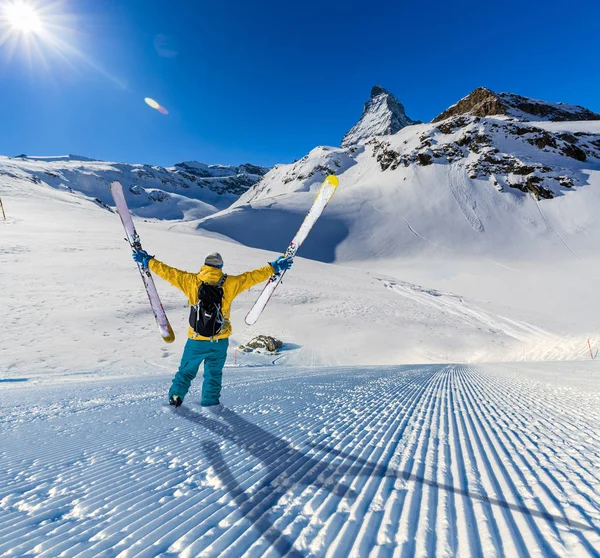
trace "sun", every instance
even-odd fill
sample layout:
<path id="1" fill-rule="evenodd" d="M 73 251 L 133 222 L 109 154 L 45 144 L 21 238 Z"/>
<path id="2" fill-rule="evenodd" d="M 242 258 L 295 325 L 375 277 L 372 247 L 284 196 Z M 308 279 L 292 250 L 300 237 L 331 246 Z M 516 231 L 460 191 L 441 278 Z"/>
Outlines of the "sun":
<path id="1" fill-rule="evenodd" d="M 72 12 L 64 10 L 68 0 L 0 0 L 0 67 L 5 61 L 9 63 L 14 59 L 19 61 L 19 68 L 25 66 L 32 74 L 52 76 L 57 64 L 66 65 L 71 72 L 80 71 L 80 63 L 87 68 L 99 73 L 122 89 L 127 88 L 125 83 L 105 70 L 91 58 L 87 56 L 76 47 L 77 42 L 83 38 L 77 30 L 79 20 L 83 21 L 85 16 L 78 17 Z"/>
<path id="2" fill-rule="evenodd" d="M 43 27 L 41 18 L 35 8 L 28 4 L 22 1 L 18 1 L 6 4 L 4 9 L 7 22 L 12 29 L 24 33 L 37 33 L 41 32 Z"/>

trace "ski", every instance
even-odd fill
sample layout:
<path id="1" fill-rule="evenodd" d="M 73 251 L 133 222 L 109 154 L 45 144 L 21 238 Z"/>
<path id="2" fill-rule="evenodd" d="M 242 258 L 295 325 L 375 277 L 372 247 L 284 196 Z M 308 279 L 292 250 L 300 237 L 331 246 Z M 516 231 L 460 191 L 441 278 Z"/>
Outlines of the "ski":
<path id="1" fill-rule="evenodd" d="M 338 178 L 333 175 L 329 175 L 323 183 L 313 203 L 302 224 L 287 249 L 284 255 L 286 257 L 295 256 L 303 242 L 331 199 L 339 184 Z M 273 274 L 268 280 L 266 285 L 253 306 L 246 316 L 245 320 L 248 325 L 255 324 L 277 287 L 281 282 L 285 274 L 285 270 L 277 274 Z"/>
<path id="2" fill-rule="evenodd" d="M 165 342 L 170 343 L 174 341 L 175 337 L 161 302 L 151 274 L 149 270 L 143 268 L 141 264 L 137 264 L 141 276 L 144 283 L 145 289 L 161 335 Z M 126 239 L 134 252 L 142 248 L 140 238 L 136 230 L 128 207 L 126 203 L 121 183 L 117 181 L 113 181 L 110 186 L 111 193 L 115 202 L 117 210 L 126 233 Z"/>

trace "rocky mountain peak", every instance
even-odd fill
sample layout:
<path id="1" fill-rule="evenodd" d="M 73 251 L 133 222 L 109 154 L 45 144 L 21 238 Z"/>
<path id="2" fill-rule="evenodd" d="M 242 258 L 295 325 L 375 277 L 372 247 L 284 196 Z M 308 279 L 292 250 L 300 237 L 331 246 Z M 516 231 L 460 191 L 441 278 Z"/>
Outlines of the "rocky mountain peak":
<path id="1" fill-rule="evenodd" d="M 379 85 L 375 85 L 371 91 L 370 99 L 365 103 L 363 112 L 360 121 L 350 130 L 345 135 L 342 141 L 341 146 L 345 148 L 358 143 L 363 140 L 376 136 L 392 134 L 409 125 L 416 123 L 406 115 L 404 107 L 394 95 Z"/>
<path id="2" fill-rule="evenodd" d="M 387 95 L 391 95 L 391 93 L 384 88 L 378 85 L 374 85 L 371 91 L 370 98 L 372 99 L 380 95 L 387 94 Z"/>
<path id="3" fill-rule="evenodd" d="M 580 106 L 538 100 L 510 93 L 497 93 L 485 87 L 479 87 L 436 117 L 431 122 L 438 122 L 458 115 L 470 115 L 482 117 L 500 115 L 519 121 L 567 121 L 600 120 L 600 115 Z"/>

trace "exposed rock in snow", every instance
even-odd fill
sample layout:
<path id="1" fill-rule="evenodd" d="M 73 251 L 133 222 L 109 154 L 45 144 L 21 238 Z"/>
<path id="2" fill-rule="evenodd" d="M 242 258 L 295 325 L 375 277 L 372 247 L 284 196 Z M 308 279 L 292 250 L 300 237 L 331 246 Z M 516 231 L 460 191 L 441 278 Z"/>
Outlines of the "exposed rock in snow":
<path id="1" fill-rule="evenodd" d="M 414 144 L 401 144 L 394 150 L 385 138 L 373 138 L 368 144 L 382 171 L 395 170 L 400 166 L 442 164 L 460 164 L 470 179 L 486 179 L 493 177 L 494 184 L 502 191 L 502 185 L 533 193 L 536 198 L 552 198 L 563 193 L 565 188 L 584 185 L 586 178 L 572 160 L 584 163 L 589 157 L 593 167 L 600 163 L 600 133 L 594 134 L 544 130 L 522 123 L 493 118 L 483 118 L 463 115 L 444 120 L 437 127 L 431 124 L 420 126 L 418 142 Z"/>
<path id="2" fill-rule="evenodd" d="M 404 107 L 395 96 L 380 86 L 376 85 L 372 88 L 370 99 L 365 103 L 363 113 L 359 122 L 350 130 L 345 135 L 340 146 L 345 148 L 358 143 L 363 140 L 376 136 L 392 134 L 407 126 L 417 123 L 409 118 L 406 114 Z"/>
<path id="3" fill-rule="evenodd" d="M 432 120 L 432 122 L 438 122 L 454 116 L 463 115 L 470 115 L 483 117 L 487 116 L 500 115 L 523 121 L 567 121 L 600 120 L 600 115 L 580 106 L 542 101 L 510 93 L 497 93 L 481 86 L 475 90 Z"/>
<path id="4" fill-rule="evenodd" d="M 278 349 L 283 348 L 283 342 L 271 336 L 264 335 L 260 335 L 255 337 L 250 341 L 238 347 L 238 349 L 244 352 L 251 352 L 253 351 L 274 354 L 278 354 Z"/>
<path id="5" fill-rule="evenodd" d="M 319 187 L 324 179 L 329 175 L 342 173 L 355 164 L 356 155 L 364 149 L 354 146 L 347 149 L 343 149 L 324 146 L 319 146 L 296 162 L 286 165 L 277 165 L 255 186 L 242 195 L 234 205 L 237 206 L 267 198 L 273 195 L 275 189 L 278 193 L 289 192 L 309 192 Z"/>

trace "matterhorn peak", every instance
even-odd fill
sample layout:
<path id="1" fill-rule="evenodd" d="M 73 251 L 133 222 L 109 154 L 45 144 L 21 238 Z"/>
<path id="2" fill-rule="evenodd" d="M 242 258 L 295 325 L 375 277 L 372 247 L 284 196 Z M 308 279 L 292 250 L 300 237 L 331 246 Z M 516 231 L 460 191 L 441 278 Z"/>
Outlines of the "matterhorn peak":
<path id="1" fill-rule="evenodd" d="M 384 88 L 378 85 L 374 85 L 371 91 L 370 98 L 372 99 L 380 95 L 386 94 L 387 95 L 393 95 L 388 91 Z"/>
<path id="2" fill-rule="evenodd" d="M 370 99 L 365 103 L 363 113 L 359 122 L 349 131 L 345 135 L 342 141 L 341 147 L 348 147 L 370 137 L 392 134 L 409 125 L 416 123 L 406 115 L 404 107 L 394 95 L 379 85 L 375 85 L 371 91 Z"/>

